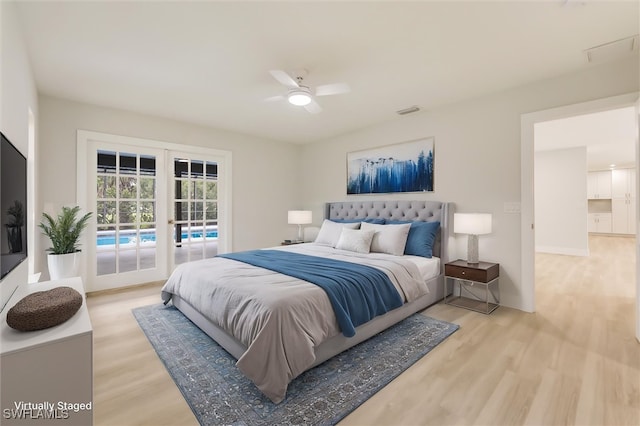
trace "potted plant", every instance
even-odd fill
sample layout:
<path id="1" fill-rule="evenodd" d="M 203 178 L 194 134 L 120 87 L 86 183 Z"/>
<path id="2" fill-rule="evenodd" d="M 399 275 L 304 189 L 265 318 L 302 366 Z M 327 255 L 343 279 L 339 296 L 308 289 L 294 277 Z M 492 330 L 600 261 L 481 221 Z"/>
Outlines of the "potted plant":
<path id="1" fill-rule="evenodd" d="M 24 225 L 24 217 L 23 206 L 21 202 L 15 199 L 13 206 L 12 204 L 7 210 L 7 214 L 10 218 L 9 222 L 5 224 L 7 230 L 9 249 L 9 253 L 20 253 L 23 249 L 22 228 Z"/>
<path id="2" fill-rule="evenodd" d="M 62 210 L 55 219 L 47 213 L 43 213 L 43 220 L 39 225 L 43 233 L 49 237 L 52 247 L 46 250 L 50 252 L 47 258 L 50 277 L 53 280 L 72 277 L 79 275 L 78 246 L 79 239 L 82 232 L 86 227 L 91 216 L 91 212 L 87 213 L 79 219 L 77 217 L 80 210 L 79 206 L 73 207 L 62 207 Z"/>

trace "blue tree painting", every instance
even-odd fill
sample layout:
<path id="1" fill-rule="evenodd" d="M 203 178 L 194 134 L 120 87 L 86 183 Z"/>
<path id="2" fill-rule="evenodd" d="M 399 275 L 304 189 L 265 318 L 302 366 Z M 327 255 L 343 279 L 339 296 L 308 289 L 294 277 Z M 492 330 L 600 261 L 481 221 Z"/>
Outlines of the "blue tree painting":
<path id="1" fill-rule="evenodd" d="M 434 161 L 434 142 L 432 138 L 363 151 L 347 154 L 347 194 L 359 194 L 433 191 Z"/>

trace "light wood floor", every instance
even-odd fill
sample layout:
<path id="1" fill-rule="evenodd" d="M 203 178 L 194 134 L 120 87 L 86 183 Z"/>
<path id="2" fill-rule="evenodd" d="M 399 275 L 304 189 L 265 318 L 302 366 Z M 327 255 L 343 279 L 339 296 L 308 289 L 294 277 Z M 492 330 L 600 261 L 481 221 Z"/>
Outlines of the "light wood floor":
<path id="1" fill-rule="evenodd" d="M 590 258 L 539 254 L 536 259 L 536 283 L 537 313 L 530 314 L 502 307 L 488 316 L 441 304 L 429 308 L 424 314 L 459 324 L 462 328 L 343 420 L 342 425 L 640 425 L 640 344 L 635 338 L 635 250 L 633 238 L 592 237 Z M 159 284 L 121 292 L 102 294 L 87 298 L 94 331 L 94 424 L 99 425 L 193 425 L 197 423 L 188 406 L 131 314 L 131 308 L 159 302 Z"/>

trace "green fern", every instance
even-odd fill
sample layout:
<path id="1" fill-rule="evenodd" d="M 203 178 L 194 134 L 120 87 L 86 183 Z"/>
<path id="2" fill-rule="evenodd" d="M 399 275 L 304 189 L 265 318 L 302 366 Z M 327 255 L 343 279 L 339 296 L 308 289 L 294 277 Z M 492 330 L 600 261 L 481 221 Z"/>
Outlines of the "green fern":
<path id="1" fill-rule="evenodd" d="M 45 235 L 50 239 L 52 246 L 47 250 L 55 254 L 64 254 L 73 253 L 79 250 L 78 245 L 78 241 L 82 232 L 88 224 L 88 221 L 92 214 L 91 212 L 87 213 L 79 219 L 76 219 L 80 209 L 79 205 L 74 207 L 63 207 L 61 213 L 55 219 L 47 213 L 43 213 L 43 220 L 39 225 Z"/>

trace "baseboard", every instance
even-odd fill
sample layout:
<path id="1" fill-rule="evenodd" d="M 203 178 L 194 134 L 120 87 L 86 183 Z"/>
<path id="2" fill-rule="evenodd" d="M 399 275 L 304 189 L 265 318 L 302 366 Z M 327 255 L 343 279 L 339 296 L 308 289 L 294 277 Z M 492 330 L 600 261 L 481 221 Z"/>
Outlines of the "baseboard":
<path id="1" fill-rule="evenodd" d="M 557 254 L 566 255 L 578 256 L 589 257 L 589 249 L 581 249 L 561 247 L 543 246 L 536 246 L 535 251 L 541 253 Z"/>

